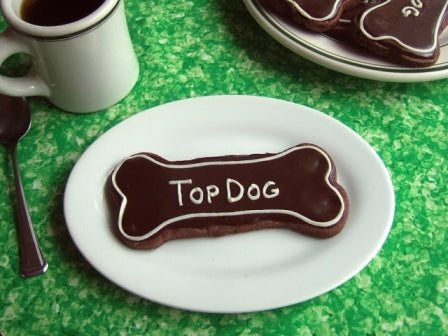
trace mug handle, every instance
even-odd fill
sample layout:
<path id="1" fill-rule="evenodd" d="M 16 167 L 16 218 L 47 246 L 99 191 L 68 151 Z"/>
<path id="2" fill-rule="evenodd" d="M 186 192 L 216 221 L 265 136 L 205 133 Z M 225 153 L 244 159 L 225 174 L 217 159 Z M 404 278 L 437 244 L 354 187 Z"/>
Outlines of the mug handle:
<path id="1" fill-rule="evenodd" d="M 44 96 L 48 97 L 50 94 L 49 88 L 32 67 L 28 74 L 22 77 L 11 77 L 0 75 L 0 93 L 12 96 Z M 14 31 L 8 28 L 0 35 L 0 66 L 9 57 L 15 54 L 22 53 L 31 54 L 28 47 L 18 35 Z"/>

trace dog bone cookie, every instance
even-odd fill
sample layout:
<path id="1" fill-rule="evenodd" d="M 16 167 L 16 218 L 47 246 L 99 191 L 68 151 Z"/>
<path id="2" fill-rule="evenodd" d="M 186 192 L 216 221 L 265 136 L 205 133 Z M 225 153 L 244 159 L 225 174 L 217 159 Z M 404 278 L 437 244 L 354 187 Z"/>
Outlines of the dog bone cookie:
<path id="1" fill-rule="evenodd" d="M 301 144 L 275 154 L 255 154 L 240 156 L 227 156 L 203 158 L 181 161 L 170 161 L 151 153 L 138 153 L 123 160 L 110 174 L 107 185 L 114 222 L 114 228 L 120 240 L 129 247 L 137 249 L 153 249 L 170 240 L 183 238 L 204 237 L 213 237 L 268 228 L 283 228 L 321 238 L 327 238 L 335 235 L 341 231 L 347 219 L 349 204 L 346 192 L 336 179 L 336 168 L 332 159 L 322 148 L 311 144 Z"/>
<path id="2" fill-rule="evenodd" d="M 447 23 L 447 14 L 448 2 L 444 0 L 388 0 L 366 10 L 356 21 L 357 39 L 360 44 L 380 55 L 383 55 L 403 65 L 415 67 L 430 66 L 437 61 L 439 53 L 439 36 Z"/>

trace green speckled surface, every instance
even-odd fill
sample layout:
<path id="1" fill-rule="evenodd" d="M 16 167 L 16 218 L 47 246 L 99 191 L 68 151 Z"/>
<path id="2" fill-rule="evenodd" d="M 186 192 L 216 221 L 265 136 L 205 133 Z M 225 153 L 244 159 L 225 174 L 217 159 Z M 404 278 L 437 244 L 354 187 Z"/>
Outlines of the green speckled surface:
<path id="1" fill-rule="evenodd" d="M 0 148 L 0 332 L 5 336 L 30 335 L 353 335 L 448 335 L 448 267 L 446 263 L 448 222 L 448 115 L 448 80 L 407 84 L 378 82 L 355 78 L 325 69 L 291 53 L 269 37 L 254 21 L 239 0 L 147 1 L 125 0 L 128 22 L 141 68 L 139 80 L 132 92 L 117 105 L 96 114 L 76 115 L 58 111 L 41 98 L 29 98 L 33 113 L 33 127 L 20 145 L 18 153 L 24 186 L 37 234 L 50 266 L 45 275 L 25 280 L 18 277 L 18 255 L 15 226 L 15 196 L 9 154 Z M 162 306 L 136 297 L 109 282 L 87 263 L 71 240 L 64 222 L 62 201 L 65 184 L 73 165 L 86 148 L 106 130 L 128 117 L 153 106 L 184 98 L 216 94 L 246 94 L 279 98 L 313 107 L 338 119 L 356 131 L 375 148 L 391 173 L 396 195 L 396 214 L 391 232 L 379 254 L 367 267 L 349 281 L 329 293 L 300 304 L 264 312 L 240 314 L 210 314 L 189 312 Z M 2 73 L 14 73 L 13 61 L 0 69 Z M 0 18 L 0 31 L 6 27 Z"/>

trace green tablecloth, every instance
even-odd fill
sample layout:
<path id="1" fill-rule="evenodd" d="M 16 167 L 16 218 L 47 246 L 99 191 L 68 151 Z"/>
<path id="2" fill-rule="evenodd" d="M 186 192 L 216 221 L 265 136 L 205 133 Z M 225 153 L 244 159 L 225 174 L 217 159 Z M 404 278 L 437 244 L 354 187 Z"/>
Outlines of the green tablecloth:
<path id="1" fill-rule="evenodd" d="M 6 150 L 0 149 L 0 222 L 0 333 L 6 336 L 25 335 L 347 335 L 448 335 L 448 275 L 446 234 L 448 230 L 448 163 L 446 159 L 448 152 L 448 99 L 444 96 L 448 89 L 448 80 L 407 84 L 370 81 L 338 73 L 316 65 L 290 52 L 268 36 L 255 22 L 239 0 L 153 1 L 127 0 L 125 4 L 131 35 L 140 64 L 140 77 L 133 91 L 117 105 L 95 114 L 77 115 L 59 111 L 42 98 L 30 98 L 33 121 L 32 129 L 19 145 L 19 156 L 23 182 L 36 232 L 50 266 L 45 275 L 25 280 L 18 276 L 18 256 L 15 223 L 15 193 L 10 158 Z M 367 267 L 349 281 L 328 293 L 297 305 L 262 312 L 239 314 L 218 314 L 196 313 L 165 307 L 132 295 L 108 281 L 87 263 L 72 241 L 66 227 L 62 210 L 64 189 L 69 174 L 77 159 L 90 144 L 112 126 L 142 110 L 168 102 L 190 97 L 221 94 L 246 94 L 279 98 L 312 107 L 338 119 L 360 134 L 378 153 L 391 173 L 396 195 L 396 214 L 391 232 L 380 252 Z M 2 66 L 2 73 L 14 72 L 11 66 Z M 0 19 L 1 31 L 7 25 Z"/>

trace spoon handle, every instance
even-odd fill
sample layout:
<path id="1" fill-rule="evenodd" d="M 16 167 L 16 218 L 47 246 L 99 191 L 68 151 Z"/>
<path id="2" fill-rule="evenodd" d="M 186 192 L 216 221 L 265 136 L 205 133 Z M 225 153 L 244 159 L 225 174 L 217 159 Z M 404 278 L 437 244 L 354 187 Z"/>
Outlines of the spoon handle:
<path id="1" fill-rule="evenodd" d="M 10 150 L 14 174 L 17 197 L 18 213 L 18 233 L 20 262 L 20 275 L 24 278 L 30 277 L 44 273 L 47 269 L 48 265 L 42 253 L 33 228 L 21 181 L 17 159 L 17 145 L 11 145 Z"/>

